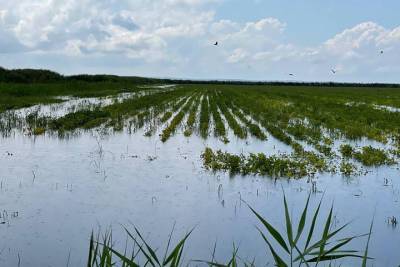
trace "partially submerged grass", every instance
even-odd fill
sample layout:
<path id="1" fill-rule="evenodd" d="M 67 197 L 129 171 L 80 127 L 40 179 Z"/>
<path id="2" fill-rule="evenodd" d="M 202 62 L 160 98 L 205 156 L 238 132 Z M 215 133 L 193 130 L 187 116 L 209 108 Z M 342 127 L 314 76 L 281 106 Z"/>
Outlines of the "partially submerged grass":
<path id="1" fill-rule="evenodd" d="M 172 117 L 173 113 L 171 111 L 167 111 L 167 113 L 166 111 L 160 120 L 163 124 L 164 123 L 170 119 Z"/>
<path id="2" fill-rule="evenodd" d="M 78 128 L 88 129 L 96 127 L 107 121 L 110 117 L 110 113 L 106 111 L 97 108 L 93 110 L 84 110 L 68 114 L 65 116 L 58 119 L 54 120 L 49 123 L 50 129 L 55 130 L 61 131 L 65 131 L 72 130 Z"/>
<path id="3" fill-rule="evenodd" d="M 69 131 L 81 128 L 82 129 L 91 129 L 99 126 L 107 121 L 109 121 L 108 127 L 113 127 L 116 129 L 122 130 L 123 123 L 125 119 L 139 114 L 142 110 L 146 111 L 152 108 L 159 112 L 158 106 L 164 108 L 165 104 L 178 98 L 179 98 L 186 93 L 182 91 L 177 90 L 173 91 L 160 92 L 143 96 L 144 97 L 128 99 L 120 103 L 115 103 L 109 106 L 97 108 L 88 109 L 70 113 L 60 118 L 51 120 L 49 123 L 51 129 L 54 130 L 63 131 L 67 130 Z"/>
<path id="4" fill-rule="evenodd" d="M 233 131 L 236 136 L 242 139 L 246 138 L 247 136 L 247 134 L 246 129 L 239 124 L 236 119 L 232 114 L 225 103 L 225 101 L 221 101 L 219 104 L 219 107 L 229 126 Z"/>
<path id="5" fill-rule="evenodd" d="M 192 133 L 196 122 L 196 118 L 197 112 L 199 108 L 198 107 L 200 104 L 200 96 L 197 96 L 191 109 L 188 116 L 186 124 L 186 128 L 184 132 L 184 135 L 187 137 L 191 136 Z"/>
<path id="6" fill-rule="evenodd" d="M 390 157 L 388 153 L 385 150 L 368 146 L 362 147 L 362 150 L 355 150 L 351 145 L 347 144 L 343 144 L 340 148 L 341 155 L 345 158 L 353 158 L 357 161 L 361 163 L 365 166 L 374 166 L 391 165 L 396 163 L 394 159 Z"/>
<path id="7" fill-rule="evenodd" d="M 322 158 L 311 152 L 295 153 L 290 155 L 286 154 L 267 156 L 262 153 L 255 154 L 251 153 L 247 156 L 243 155 L 235 155 L 219 150 L 215 152 L 210 148 L 206 148 L 202 155 L 203 163 L 206 168 L 215 171 L 228 171 L 232 174 L 240 174 L 244 175 L 249 174 L 253 174 L 266 175 L 272 177 L 276 177 L 301 178 L 301 177 L 313 175 L 318 172 L 328 171 L 326 162 Z"/>
<path id="8" fill-rule="evenodd" d="M 209 108 L 208 99 L 207 95 L 203 95 L 202 102 L 201 101 L 200 120 L 200 124 L 199 129 L 200 127 L 200 133 L 201 137 L 206 138 L 208 137 L 209 126 L 210 122 Z"/>
<path id="9" fill-rule="evenodd" d="M 337 169 L 347 175 L 354 169 L 350 161 L 354 161 L 363 166 L 378 166 L 394 164 L 400 157 L 400 112 L 390 112 L 386 110 L 376 109 L 374 105 L 386 103 L 388 99 L 383 99 L 368 88 L 359 89 L 351 88 L 344 90 L 340 88 L 282 87 L 222 85 L 183 85 L 173 90 L 159 91 L 115 102 L 108 106 L 99 106 L 93 105 L 70 112 L 59 118 L 51 117 L 40 117 L 36 114 L 29 115 L 24 118 L 15 117 L 9 112 L 3 113 L 0 119 L 0 130 L 5 137 L 15 128 L 21 129 L 26 125 L 31 135 L 56 132 L 63 133 L 80 129 L 88 130 L 99 126 L 112 129 L 116 132 L 126 130 L 131 133 L 145 126 L 145 136 L 152 136 L 158 127 L 163 124 L 164 128 L 161 139 L 167 141 L 185 119 L 184 136 L 191 136 L 193 132 L 199 133 L 202 138 L 208 138 L 212 126 L 213 134 L 225 143 L 229 142 L 227 135 L 229 127 L 239 139 L 246 139 L 250 135 L 261 140 L 266 140 L 267 135 L 273 136 L 279 141 L 291 147 L 294 152 L 290 155 L 278 155 L 279 159 L 307 163 L 314 167 L 306 173 L 314 173 L 326 169 Z M 0 95 L 7 96 L 0 101 L 12 103 L 14 98 L 22 99 L 39 97 L 46 101 L 60 101 L 51 98 L 61 93 L 78 96 L 113 94 L 128 90 L 122 88 L 122 84 L 114 83 L 107 89 L 108 83 L 101 84 L 98 92 L 93 89 L 97 83 L 82 82 L 75 88 L 70 88 L 75 81 L 64 87 L 58 84 L 48 85 L 11 85 L 14 89 L 2 88 Z M 385 150 L 372 147 L 355 148 L 345 144 L 336 150 L 334 142 L 343 138 L 358 140 L 367 138 L 386 143 L 389 148 Z M 378 91 L 385 96 L 397 96 L 397 92 L 387 89 Z M 348 105 L 355 101 L 355 95 L 360 95 L 365 104 Z M 192 105 L 181 110 L 189 98 Z M 128 91 L 142 90 L 137 86 L 132 86 Z M 398 102 L 388 101 L 400 106 L 400 93 Z M 302 146 L 307 146 L 307 153 Z M 88 84 L 85 90 L 81 87 Z"/>
<path id="10" fill-rule="evenodd" d="M 191 97 L 178 113 L 176 115 L 172 120 L 168 126 L 163 131 L 161 135 L 161 140 L 162 142 L 166 142 L 169 138 L 175 131 L 182 121 L 186 113 L 188 112 L 192 105 L 194 100 L 194 97 Z"/>
<path id="11" fill-rule="evenodd" d="M 348 176 L 355 174 L 357 170 L 357 167 L 353 164 L 347 161 L 342 161 L 340 165 L 340 171 L 343 175 Z"/>
<path id="12" fill-rule="evenodd" d="M 54 97 L 59 96 L 93 97 L 113 95 L 124 92 L 131 92 L 140 90 L 135 84 L 124 82 L 95 82 L 73 81 L 62 81 L 64 82 L 41 83 L 34 83 L 30 84 L 24 83 L 0 83 L 0 113 L 7 110 L 22 108 L 38 104 L 45 104 L 61 102 L 63 101 Z"/>
<path id="13" fill-rule="evenodd" d="M 353 155 L 355 159 L 363 164 L 363 165 L 368 166 L 373 166 L 390 165 L 395 164 L 395 161 L 391 158 L 389 156 L 383 149 L 374 148 L 371 146 L 364 146 L 361 151 L 355 151 Z"/>
<path id="14" fill-rule="evenodd" d="M 222 137 L 226 135 L 226 132 L 224 123 L 222 119 L 219 111 L 217 105 L 217 100 L 215 94 L 209 98 L 210 100 L 210 109 L 213 117 L 214 123 L 214 135 L 217 137 Z"/>
<path id="15" fill-rule="evenodd" d="M 239 108 L 235 106 L 231 106 L 231 110 L 233 114 L 243 122 L 248 129 L 251 135 L 261 140 L 265 140 L 268 138 L 267 137 L 258 125 L 253 122 L 245 116 L 241 110 L 239 110 Z"/>

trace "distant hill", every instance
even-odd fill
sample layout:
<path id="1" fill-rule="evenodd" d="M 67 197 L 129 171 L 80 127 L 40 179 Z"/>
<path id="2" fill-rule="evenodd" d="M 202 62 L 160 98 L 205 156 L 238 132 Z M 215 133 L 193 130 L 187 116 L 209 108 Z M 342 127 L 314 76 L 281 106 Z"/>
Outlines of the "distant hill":
<path id="1" fill-rule="evenodd" d="M 378 83 L 347 83 L 325 82 L 298 82 L 276 81 L 252 81 L 230 80 L 200 80 L 178 79 L 167 79 L 149 78 L 134 76 L 123 76 L 99 74 L 93 75 L 85 74 L 65 76 L 53 71 L 42 69 L 13 69 L 11 70 L 0 67 L 0 82 L 7 83 L 40 83 L 63 82 L 72 81 L 95 82 L 127 82 L 137 84 L 165 83 L 174 84 L 221 84 L 244 85 L 265 85 L 288 86 L 314 86 L 337 87 L 371 87 L 400 88 L 400 84 Z"/>

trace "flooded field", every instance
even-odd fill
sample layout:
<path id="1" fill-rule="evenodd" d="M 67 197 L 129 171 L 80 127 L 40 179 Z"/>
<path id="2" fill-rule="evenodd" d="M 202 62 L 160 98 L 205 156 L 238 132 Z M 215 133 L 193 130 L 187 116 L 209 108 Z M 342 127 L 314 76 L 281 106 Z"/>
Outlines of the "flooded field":
<path id="1" fill-rule="evenodd" d="M 400 92 L 390 89 L 352 88 L 298 88 L 216 85 L 144 85 L 130 91 L 96 97 L 57 95 L 53 103 L 35 102 L 24 108 L 9 108 L 0 114 L 0 266 L 87 266 L 91 232 L 102 234 L 112 231 L 113 247 L 119 251 L 132 249 L 123 226 L 132 231 L 137 227 L 145 240 L 160 252 L 164 252 L 172 227 L 174 244 L 193 228 L 182 254 L 184 265 L 207 265 L 193 260 L 228 262 L 236 248 L 240 263 L 251 262 L 258 266 L 274 266 L 274 259 L 267 245 L 255 226 L 261 227 L 260 222 L 247 205 L 251 206 L 281 232 L 286 232 L 283 191 L 288 201 L 288 208 L 296 227 L 310 194 L 310 208 L 315 209 L 322 198 L 321 219 L 316 225 L 316 232 L 322 233 L 332 202 L 334 210 L 329 228 L 333 230 L 351 222 L 335 239 L 368 234 L 372 220 L 373 228 L 369 245 L 367 266 L 397 266 L 400 262 L 400 224 L 400 181 L 399 176 L 400 126 Z M 353 240 L 343 251 L 356 250 L 363 256 L 367 241 L 367 235 Z M 361 266 L 361 258 L 344 258 L 330 261 L 335 266 Z"/>

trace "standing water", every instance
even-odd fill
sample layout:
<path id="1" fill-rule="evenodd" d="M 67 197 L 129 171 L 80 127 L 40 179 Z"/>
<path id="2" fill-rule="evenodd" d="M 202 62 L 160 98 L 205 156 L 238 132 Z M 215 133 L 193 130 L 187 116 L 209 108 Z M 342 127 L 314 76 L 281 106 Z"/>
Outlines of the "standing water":
<path id="1" fill-rule="evenodd" d="M 122 226 L 132 229 L 135 225 L 155 247 L 163 248 L 175 223 L 174 235 L 177 239 L 195 227 L 187 243 L 184 256 L 187 262 L 192 259 L 211 259 L 213 247 L 216 242 L 216 259 L 223 261 L 231 256 L 233 243 L 238 246 L 241 257 L 264 265 L 267 248 L 256 229 L 257 220 L 243 201 L 247 202 L 280 230 L 284 230 L 284 217 L 282 201 L 282 189 L 288 198 L 290 211 L 297 222 L 310 191 L 312 208 L 324 197 L 322 214 L 327 215 L 332 202 L 335 208 L 333 227 L 338 227 L 350 221 L 350 226 L 345 230 L 348 235 L 367 233 L 372 220 L 374 224 L 370 247 L 373 266 L 395 266 L 400 263 L 400 228 L 389 219 L 400 215 L 400 182 L 398 178 L 398 166 L 375 168 L 363 175 L 349 178 L 340 175 L 322 174 L 313 179 L 274 179 L 258 176 L 230 176 L 224 173 L 213 173 L 204 169 L 200 155 L 205 148 L 222 149 L 232 153 L 265 152 L 273 153 L 289 151 L 288 147 L 271 138 L 264 142 L 249 137 L 245 140 L 236 139 L 231 131 L 227 134 L 231 142 L 226 144 L 215 138 L 202 139 L 198 136 L 184 137 L 183 132 L 179 131 L 165 143 L 161 142 L 157 133 L 148 138 L 141 129 L 132 135 L 124 132 L 109 134 L 99 130 L 85 132 L 69 137 L 59 138 L 51 135 L 27 136 L 18 131 L 0 139 L 0 266 L 86 266 L 90 235 L 91 231 L 103 233 L 108 229 L 113 229 L 113 239 L 118 247 L 124 248 L 126 236 Z M 366 239 L 360 239 L 353 244 L 357 249 L 365 247 Z M 267 256 L 272 266 L 272 258 Z"/>

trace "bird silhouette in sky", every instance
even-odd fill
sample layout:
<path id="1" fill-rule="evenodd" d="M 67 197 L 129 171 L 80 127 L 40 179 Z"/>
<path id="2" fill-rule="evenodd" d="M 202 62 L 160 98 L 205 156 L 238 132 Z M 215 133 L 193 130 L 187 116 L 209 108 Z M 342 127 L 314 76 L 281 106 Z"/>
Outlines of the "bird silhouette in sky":
<path id="1" fill-rule="evenodd" d="M 382 50 L 381 49 L 380 54 L 383 54 L 385 52 Z"/>
<path id="2" fill-rule="evenodd" d="M 289 76 L 294 76 L 294 74 L 293 73 L 289 73 Z"/>
<path id="3" fill-rule="evenodd" d="M 214 46 L 218 46 L 218 42 L 217 40 L 214 44 Z"/>
<path id="4" fill-rule="evenodd" d="M 337 71 L 335 69 L 331 69 L 331 72 L 334 74 L 336 74 Z"/>

